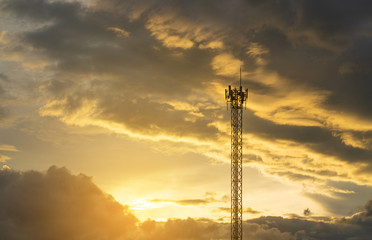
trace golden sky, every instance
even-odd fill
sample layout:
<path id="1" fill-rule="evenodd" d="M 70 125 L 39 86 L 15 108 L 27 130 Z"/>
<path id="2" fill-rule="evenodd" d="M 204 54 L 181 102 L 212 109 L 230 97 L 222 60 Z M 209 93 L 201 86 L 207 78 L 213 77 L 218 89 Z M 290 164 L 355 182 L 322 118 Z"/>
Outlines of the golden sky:
<path id="1" fill-rule="evenodd" d="M 160 0 L 0 0 L 0 167 L 3 180 L 21 178 L 33 173 L 44 179 L 62 173 L 61 181 L 82 178 L 95 189 L 112 195 L 112 199 L 103 194 L 99 204 L 112 204 L 128 214 L 117 218 L 139 227 L 138 222 L 152 229 L 164 224 L 180 227 L 190 225 L 202 229 L 210 227 L 223 230 L 211 238 L 223 238 L 230 215 L 230 113 L 226 108 L 223 89 L 239 84 L 239 69 L 242 68 L 242 85 L 250 90 L 243 121 L 244 137 L 244 166 L 243 191 L 244 219 L 251 219 L 248 228 L 259 233 L 262 219 L 304 219 L 311 224 L 323 219 L 336 228 L 344 216 L 352 225 L 357 217 L 369 217 L 363 208 L 372 196 L 372 95 L 371 74 L 372 52 L 371 4 L 367 1 L 332 1 L 252 0 L 182 1 Z M 289 239 L 302 233 L 278 227 L 269 232 L 278 239 Z M 172 238 L 172 233 L 156 232 L 150 239 Z M 303 216 L 306 208 L 311 210 L 310 216 Z"/>

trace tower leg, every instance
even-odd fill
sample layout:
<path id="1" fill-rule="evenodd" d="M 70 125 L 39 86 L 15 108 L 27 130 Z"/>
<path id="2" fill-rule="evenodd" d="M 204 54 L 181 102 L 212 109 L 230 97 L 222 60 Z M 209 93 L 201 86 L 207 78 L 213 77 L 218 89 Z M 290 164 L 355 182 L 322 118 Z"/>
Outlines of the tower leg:
<path id="1" fill-rule="evenodd" d="M 239 101 L 233 101 L 231 104 L 231 240 L 242 240 L 242 109 L 239 105 Z"/>

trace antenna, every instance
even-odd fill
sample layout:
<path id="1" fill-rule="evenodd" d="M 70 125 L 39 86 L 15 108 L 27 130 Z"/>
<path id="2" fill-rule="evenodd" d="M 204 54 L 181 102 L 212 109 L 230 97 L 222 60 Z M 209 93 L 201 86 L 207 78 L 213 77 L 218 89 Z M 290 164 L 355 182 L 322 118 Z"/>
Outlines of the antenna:
<path id="1" fill-rule="evenodd" d="M 245 104 L 248 97 L 248 89 L 243 90 L 241 84 L 241 67 L 240 70 L 240 85 L 239 89 L 236 88 L 232 89 L 230 85 L 225 91 L 225 98 L 227 102 L 231 107 L 231 240 L 242 240 L 243 231 L 242 224 L 243 211 L 242 200 L 242 154 L 243 147 L 242 137 L 243 133 L 242 129 L 243 109 L 243 105 Z"/>
<path id="2" fill-rule="evenodd" d="M 242 86 L 241 83 L 241 66 L 240 69 L 240 88 Z"/>

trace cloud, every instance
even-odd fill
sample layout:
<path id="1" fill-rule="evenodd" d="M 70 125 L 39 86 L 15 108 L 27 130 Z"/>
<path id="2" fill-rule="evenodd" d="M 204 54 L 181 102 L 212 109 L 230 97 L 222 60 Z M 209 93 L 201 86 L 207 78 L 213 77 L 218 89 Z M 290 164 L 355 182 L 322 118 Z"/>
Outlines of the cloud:
<path id="1" fill-rule="evenodd" d="M 371 200 L 367 202 L 365 206 L 366 212 L 366 216 L 368 217 L 372 216 L 372 200 Z"/>
<path id="2" fill-rule="evenodd" d="M 90 178 L 84 175 L 73 176 L 64 168 L 51 167 L 46 173 L 42 173 L 33 171 L 23 172 L 10 171 L 0 171 L 0 189 L 1 195 L 0 204 L 1 208 L 0 215 L 0 228 L 3 236 L 7 239 L 77 239 L 89 236 L 90 239 L 100 239 L 104 238 L 115 239 L 125 236 L 134 228 L 137 221 L 136 217 L 129 212 L 128 208 L 119 204 L 110 196 L 104 193 L 92 183 Z"/>
<path id="3" fill-rule="evenodd" d="M 6 145 L 2 144 L 4 145 L 0 145 L 0 152 L 4 151 L 9 152 L 9 151 L 12 152 L 16 152 L 18 151 L 15 146 L 11 145 Z M 0 163 L 5 163 L 11 159 L 9 156 L 4 155 L 0 154 Z M 5 168 L 8 166 L 4 165 L 2 166 Z"/>
<path id="4" fill-rule="evenodd" d="M 6 145 L 2 144 L 4 145 L 0 145 L 0 151 L 7 151 L 16 152 L 18 151 L 15 146 L 11 145 Z"/>
<path id="5" fill-rule="evenodd" d="M 10 158 L 10 157 L 3 155 L 0 154 L 0 163 L 4 163 L 8 161 Z"/>
<path id="6" fill-rule="evenodd" d="M 162 199 L 152 199 L 151 202 L 158 203 L 166 202 L 175 203 L 181 205 L 204 205 L 209 203 L 209 201 L 204 199 L 186 199 L 180 200 Z"/>
<path id="7" fill-rule="evenodd" d="M 0 227 L 3 238 L 21 240 L 34 239 L 79 239 L 87 236 L 91 239 L 136 239 L 140 240 L 153 239 L 228 239 L 230 232 L 230 224 L 206 219 L 170 219 L 165 222 L 157 222 L 150 219 L 140 223 L 127 207 L 120 204 L 111 196 L 104 193 L 93 183 L 91 178 L 82 174 L 76 175 L 71 174 L 66 168 L 51 167 L 44 173 L 33 171 L 19 172 L 9 169 L 0 171 Z M 347 218 L 322 220 L 298 218 L 288 219 L 280 217 L 262 217 L 245 221 L 243 225 L 244 233 L 244 239 L 256 239 L 260 240 L 277 239 L 289 240 L 296 239 L 348 239 L 352 237 L 363 240 L 368 239 L 371 233 L 369 226 L 370 220 L 370 202 L 368 202 L 363 211 Z"/>
<path id="8" fill-rule="evenodd" d="M 5 74 L 1 73 L 0 74 L 0 79 L 4 81 L 8 81 L 8 78 Z M 2 91 L 3 91 L 3 90 L 2 89 Z"/>
<path id="9" fill-rule="evenodd" d="M 370 86 L 371 72 L 369 67 L 372 60 L 369 10 L 372 4 L 345 3 L 341 6 L 336 0 L 326 3 L 299 1 L 216 1 L 134 1 L 101 0 L 91 5 L 67 1 L 21 0 L 3 0 L 0 5 L 2 12 L 36 25 L 31 29 L 21 29 L 12 35 L 1 31 L 1 43 L 6 45 L 2 50 L 7 61 L 17 62 L 30 72 L 42 69 L 45 74 L 36 85 L 38 99 L 43 105 L 38 112 L 43 117 L 54 117 L 67 124 L 81 126 L 99 126 L 111 131 L 146 140 L 181 142 L 192 145 L 187 151 L 196 151 L 219 161 L 228 161 L 229 119 L 224 107 L 223 89 L 238 80 L 239 68 L 243 64 L 243 85 L 249 87 L 247 118 L 244 129 L 247 143 L 245 151 L 246 162 L 262 169 L 268 174 L 307 184 L 312 183 L 322 191 L 331 191 L 324 188 L 327 178 L 337 181 L 349 181 L 360 184 L 370 184 L 371 161 L 372 117 L 369 104 L 372 95 Z M 0 102 L 0 121 L 8 115 L 8 109 Z M 5 87 L 0 86 L 0 99 L 4 97 Z"/>
<path id="10" fill-rule="evenodd" d="M 194 199 L 183 199 L 179 200 L 169 199 L 153 199 L 149 201 L 156 203 L 161 203 L 165 202 L 173 203 L 186 206 L 187 205 L 206 205 L 211 203 L 222 202 L 227 203 L 229 200 L 227 195 L 223 195 L 220 199 L 216 199 L 215 196 L 218 194 L 214 193 L 206 192 L 205 197 L 206 198 Z"/>
<path id="11" fill-rule="evenodd" d="M 354 214 L 360 211 L 360 210 L 370 198 L 371 187 L 363 185 L 359 185 L 348 182 L 334 182 L 330 181 L 326 183 L 328 194 L 324 194 L 324 191 L 309 191 L 305 193 L 305 195 L 317 202 L 333 216 L 345 216 Z"/>
<path id="12" fill-rule="evenodd" d="M 122 29 L 115 27 L 108 27 L 107 30 L 114 32 L 118 38 L 119 37 L 124 38 L 129 37 L 130 33 L 126 31 L 123 29 Z"/>
<path id="13" fill-rule="evenodd" d="M 245 209 L 244 212 L 244 213 L 253 214 L 253 215 L 262 213 L 262 212 L 255 210 L 249 207 Z"/>
<path id="14" fill-rule="evenodd" d="M 249 207 L 245 209 L 244 212 L 245 213 L 254 215 L 262 213 L 263 212 L 259 211 L 253 209 Z M 231 212 L 231 208 L 223 207 L 219 207 L 217 210 L 217 211 L 226 212 L 230 213 Z"/>
<path id="15" fill-rule="evenodd" d="M 223 53 L 225 54 L 221 54 L 214 57 L 211 64 L 217 75 L 228 76 L 228 77 L 235 76 L 239 73 L 239 70 L 243 62 L 237 59 L 232 55 L 227 53 Z"/>
<path id="16" fill-rule="evenodd" d="M 8 92 L 4 89 L 2 82 L 4 82 L 8 81 L 8 77 L 4 74 L 0 73 L 0 125 L 5 123 L 6 121 L 10 116 L 9 116 L 10 114 L 8 109 L 7 106 L 6 106 L 9 101 L 9 96 Z"/>
<path id="17" fill-rule="evenodd" d="M 3 171 L 11 170 L 11 169 L 8 165 L 4 164 L 1 168 L 0 170 Z"/>

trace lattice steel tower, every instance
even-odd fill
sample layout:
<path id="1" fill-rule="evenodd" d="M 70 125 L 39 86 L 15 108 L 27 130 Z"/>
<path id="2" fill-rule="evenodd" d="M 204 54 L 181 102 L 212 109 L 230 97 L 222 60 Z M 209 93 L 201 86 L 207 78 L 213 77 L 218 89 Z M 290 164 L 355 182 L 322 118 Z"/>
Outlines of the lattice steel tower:
<path id="1" fill-rule="evenodd" d="M 240 73 L 240 89 L 235 89 L 237 88 L 232 89 L 230 85 L 225 91 L 225 98 L 228 104 L 230 103 L 231 111 L 231 240 L 242 240 L 242 215 L 243 211 L 242 202 L 242 129 L 243 109 L 243 105 L 245 105 L 248 97 L 248 89 L 243 90 L 241 84 L 241 70 Z"/>

